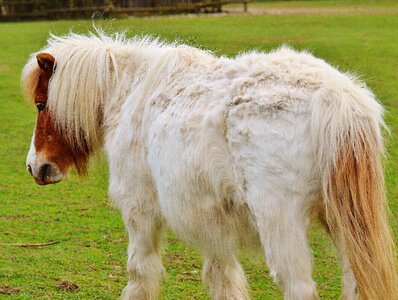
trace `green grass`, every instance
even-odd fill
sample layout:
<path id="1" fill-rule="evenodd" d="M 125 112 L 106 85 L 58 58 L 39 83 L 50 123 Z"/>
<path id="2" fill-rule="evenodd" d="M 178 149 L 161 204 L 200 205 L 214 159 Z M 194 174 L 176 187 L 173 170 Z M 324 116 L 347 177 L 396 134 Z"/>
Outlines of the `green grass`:
<path id="1" fill-rule="evenodd" d="M 55 245 L 39 248 L 22 248 L 0 245 L 0 287 L 9 286 L 20 290 L 10 295 L 0 295 L 0 299 L 116 299 L 126 283 L 125 260 L 127 238 L 118 212 L 111 207 L 107 198 L 107 169 L 105 159 L 101 159 L 90 167 L 90 177 L 82 180 L 73 175 L 66 181 L 56 185 L 43 187 L 37 186 L 25 171 L 25 159 L 34 125 L 36 112 L 21 96 L 19 78 L 21 70 L 29 55 L 44 46 L 49 32 L 63 34 L 69 31 L 86 32 L 92 28 L 90 21 L 56 21 L 50 22 L 6 23 L 0 24 L 0 243 L 36 243 L 52 241 L 60 241 Z M 307 49 L 345 71 L 349 70 L 361 75 L 388 109 L 387 120 L 393 132 L 388 143 L 389 156 L 386 170 L 389 201 L 393 216 L 398 212 L 398 141 L 394 133 L 398 128 L 398 41 L 398 18 L 389 15 L 321 16 L 222 16 L 135 18 L 110 21 L 100 20 L 96 23 L 108 31 L 128 30 L 129 34 L 149 33 L 171 40 L 177 38 L 181 41 L 212 50 L 217 54 L 230 56 L 252 49 L 268 51 L 282 44 L 289 44 L 298 49 Z M 197 251 L 190 246 L 180 242 L 172 233 L 164 236 L 163 259 L 167 272 L 163 280 L 162 291 L 163 299 L 208 299 L 200 280 L 201 259 Z M 330 241 L 316 225 L 311 232 L 311 244 L 315 260 L 314 276 L 323 299 L 338 299 L 340 294 L 340 274 L 337 258 Z M 279 289 L 267 275 L 267 268 L 262 257 L 242 253 L 242 261 L 248 278 L 253 299 L 282 299 Z M 57 290 L 56 285 L 64 280 L 68 280 L 80 286 L 78 291 Z M 392 218 L 393 233 L 398 237 L 398 222 Z M 397 8 L 398 4 L 387 1 L 379 5 Z M 285 7 L 297 7 L 297 3 L 278 3 Z M 324 2 L 320 1 L 310 4 L 322 6 Z M 373 7 L 379 4 L 367 1 Z"/>

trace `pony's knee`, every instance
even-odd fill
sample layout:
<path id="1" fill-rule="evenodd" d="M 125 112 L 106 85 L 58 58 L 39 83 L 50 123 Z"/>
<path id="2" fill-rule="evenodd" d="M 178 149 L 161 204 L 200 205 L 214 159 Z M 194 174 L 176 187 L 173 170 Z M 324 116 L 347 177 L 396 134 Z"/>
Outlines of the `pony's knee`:
<path id="1" fill-rule="evenodd" d="M 136 254 L 129 257 L 127 264 L 127 269 L 129 277 L 129 281 L 123 292 L 122 297 L 123 300 L 138 299 L 157 299 L 160 287 L 160 279 L 164 269 L 160 257 L 156 254 L 144 255 Z"/>
<path id="2" fill-rule="evenodd" d="M 220 300 L 246 300 L 250 298 L 247 291 L 247 282 L 243 271 L 239 263 L 234 259 L 228 262 L 223 262 L 212 259 L 206 261 L 203 268 L 203 280 L 208 287 L 213 299 Z"/>
<path id="3" fill-rule="evenodd" d="M 123 289 L 121 297 L 122 300 L 147 300 L 154 299 L 156 298 L 152 298 L 148 291 L 145 290 L 144 287 L 137 282 L 131 281 L 129 281 L 126 287 Z"/>
<path id="4" fill-rule="evenodd" d="M 138 253 L 129 257 L 127 264 L 127 270 L 129 274 L 130 278 L 137 279 L 144 279 L 150 281 L 154 281 L 158 279 L 164 271 L 163 266 L 160 258 L 157 253 L 153 253 L 148 255 L 145 255 Z"/>
<path id="5" fill-rule="evenodd" d="M 317 294 L 316 284 L 311 280 L 307 280 L 309 281 L 301 281 L 291 282 L 285 285 L 284 292 L 285 296 L 284 297 L 285 300 L 315 300 L 319 299 L 318 292 Z"/>

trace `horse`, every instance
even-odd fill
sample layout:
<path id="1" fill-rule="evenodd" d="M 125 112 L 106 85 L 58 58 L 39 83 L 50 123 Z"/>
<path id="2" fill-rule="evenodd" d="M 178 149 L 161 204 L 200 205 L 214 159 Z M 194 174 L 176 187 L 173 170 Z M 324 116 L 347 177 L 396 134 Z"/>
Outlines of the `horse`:
<path id="1" fill-rule="evenodd" d="M 161 276 L 164 271 L 160 255 L 162 230 L 167 226 L 183 240 L 196 246 L 203 256 L 203 279 L 213 299 L 249 299 L 247 281 L 237 257 L 239 249 L 260 250 L 264 255 L 274 281 L 279 285 L 286 299 L 320 299 L 312 275 L 312 257 L 307 238 L 308 227 L 318 218 L 330 236 L 339 254 L 342 271 L 342 295 L 344 299 L 398 299 L 395 248 L 388 224 L 382 163 L 385 152 L 383 142 L 383 108 L 366 85 L 352 75 L 343 73 L 310 53 L 283 46 L 269 53 L 247 52 L 231 58 L 221 56 L 177 42 L 168 42 L 144 36 L 127 38 L 124 34 L 96 32 L 82 35 L 71 33 L 64 36 L 50 36 L 45 47 L 30 57 L 22 72 L 21 78 L 26 95 L 37 107 L 38 115 L 27 159 L 27 169 L 37 183 L 43 185 L 60 182 L 72 168 L 79 174 L 87 173 L 87 163 L 92 154 L 104 148 L 109 161 L 109 196 L 120 210 L 129 237 L 127 267 L 128 283 L 122 292 L 122 299 L 155 299 L 159 297 Z"/>

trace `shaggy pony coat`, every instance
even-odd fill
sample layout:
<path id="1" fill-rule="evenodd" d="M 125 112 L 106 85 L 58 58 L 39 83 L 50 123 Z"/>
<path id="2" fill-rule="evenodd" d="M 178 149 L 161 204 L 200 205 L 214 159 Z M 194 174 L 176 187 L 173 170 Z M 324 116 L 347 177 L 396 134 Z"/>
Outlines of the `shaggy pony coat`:
<path id="1" fill-rule="evenodd" d="M 54 70 L 48 83 L 47 106 L 59 132 L 68 140 L 69 147 L 84 150 L 86 160 L 90 153 L 104 145 L 110 163 L 109 195 L 120 209 L 130 238 L 127 267 L 130 279 L 123 293 L 124 299 L 154 299 L 158 297 L 160 276 L 163 269 L 159 253 L 162 227 L 166 224 L 181 238 L 198 246 L 204 257 L 203 278 L 215 299 L 248 299 L 245 276 L 236 257 L 237 251 L 242 247 L 262 249 L 273 277 L 283 290 L 286 299 L 318 299 L 318 294 L 312 276 L 312 258 L 307 239 L 307 229 L 314 211 L 322 219 L 339 252 L 343 271 L 343 296 L 347 299 L 398 299 L 394 245 L 387 224 L 382 165 L 383 146 L 381 130 L 383 109 L 368 89 L 349 75 L 341 73 L 323 61 L 305 52 L 300 52 L 284 47 L 270 53 L 249 52 L 235 58 L 217 57 L 209 52 L 183 45 L 168 44 L 146 38 L 127 39 L 122 35 L 107 36 L 100 34 L 86 36 L 73 34 L 63 37 L 52 37 L 43 51 L 55 58 Z M 22 81 L 29 97 L 36 97 L 34 92 L 41 79 L 36 59 L 32 57 L 23 70 Z M 34 166 L 38 152 L 33 141 L 28 164 Z"/>

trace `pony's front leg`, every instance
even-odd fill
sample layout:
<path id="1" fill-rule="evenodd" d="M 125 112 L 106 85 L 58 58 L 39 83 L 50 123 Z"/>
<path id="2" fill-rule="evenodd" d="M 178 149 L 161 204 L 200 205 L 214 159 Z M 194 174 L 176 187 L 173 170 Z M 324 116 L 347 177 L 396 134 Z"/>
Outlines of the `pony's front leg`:
<path id="1" fill-rule="evenodd" d="M 129 238 L 128 254 L 127 269 L 129 278 L 128 283 L 123 291 L 122 296 L 122 300 L 142 300 L 157 299 L 159 295 L 160 282 L 160 278 L 163 271 L 163 268 L 160 256 L 160 247 L 162 223 L 161 217 L 156 209 L 150 208 L 146 208 L 140 203 L 123 211 L 123 219 L 128 232 Z"/>

